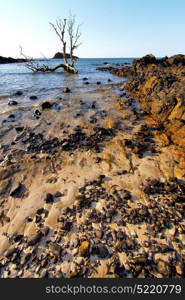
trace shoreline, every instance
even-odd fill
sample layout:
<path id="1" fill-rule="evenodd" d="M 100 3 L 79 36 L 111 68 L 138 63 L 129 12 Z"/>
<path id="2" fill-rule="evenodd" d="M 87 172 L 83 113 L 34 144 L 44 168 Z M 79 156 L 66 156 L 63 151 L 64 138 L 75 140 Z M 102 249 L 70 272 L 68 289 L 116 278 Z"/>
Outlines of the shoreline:
<path id="1" fill-rule="evenodd" d="M 62 109 L 55 111 L 52 107 L 43 109 L 38 119 L 32 120 L 32 128 L 30 120 L 21 125 L 19 121 L 4 123 L 3 146 L 0 153 L 2 158 L 0 169 L 1 220 L 0 237 L 0 246 L 1 259 L 0 278 L 13 277 L 68 277 L 109 277 L 113 278 L 124 277 L 156 278 L 184 277 L 184 204 L 183 162 L 177 164 L 175 154 L 179 155 L 179 142 L 167 144 L 171 128 L 171 120 L 165 125 L 162 131 L 158 128 L 160 123 L 147 111 L 148 104 L 144 102 L 147 96 L 153 97 L 153 84 L 159 81 L 151 80 L 155 60 L 151 57 L 152 63 L 146 59 L 140 60 L 133 65 L 133 70 L 128 67 L 118 71 L 123 75 L 133 74 L 129 82 L 108 90 L 102 85 L 99 91 L 80 95 L 76 97 L 72 93 L 69 99 L 62 100 Z M 146 73 L 146 82 L 137 82 Z M 179 107 L 174 106 L 176 120 Z M 138 103 L 142 109 L 142 113 L 138 108 Z M 161 75 L 163 68 L 159 66 Z M 157 119 L 161 121 L 160 113 Z"/>

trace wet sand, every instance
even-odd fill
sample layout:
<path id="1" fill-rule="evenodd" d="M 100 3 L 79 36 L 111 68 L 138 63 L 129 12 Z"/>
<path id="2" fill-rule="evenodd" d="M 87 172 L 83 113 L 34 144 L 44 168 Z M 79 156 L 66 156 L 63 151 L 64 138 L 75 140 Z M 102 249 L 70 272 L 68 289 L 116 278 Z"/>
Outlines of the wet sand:
<path id="1" fill-rule="evenodd" d="M 174 181 L 174 177 L 182 178 L 174 168 L 174 159 L 168 150 L 155 140 L 151 129 L 139 109 L 138 103 L 125 92 L 123 84 L 111 84 L 107 87 L 102 85 L 93 91 L 77 95 L 72 92 L 61 96 L 62 99 L 54 99 L 50 101 L 54 106 L 43 109 L 41 104 L 18 111 L 13 107 L 11 112 L 1 115 L 0 182 L 0 276 L 4 278 L 17 277 L 122 277 L 183 277 L 184 257 L 184 237 L 185 223 L 182 218 L 183 207 L 177 200 L 183 193 L 180 182 Z"/>

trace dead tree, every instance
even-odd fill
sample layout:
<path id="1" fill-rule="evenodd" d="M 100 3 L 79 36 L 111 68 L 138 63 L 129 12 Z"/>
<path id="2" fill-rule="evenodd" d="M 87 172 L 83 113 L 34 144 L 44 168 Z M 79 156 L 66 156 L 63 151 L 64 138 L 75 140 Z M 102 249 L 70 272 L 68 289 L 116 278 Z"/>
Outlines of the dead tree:
<path id="1" fill-rule="evenodd" d="M 62 51 L 64 64 L 59 64 L 53 68 L 50 68 L 48 65 L 44 64 L 40 66 L 36 61 L 32 58 L 27 57 L 22 51 L 22 47 L 20 47 L 21 49 L 21 55 L 27 60 L 26 65 L 28 68 L 34 72 L 53 72 L 60 68 L 62 68 L 66 71 L 74 74 L 78 72 L 74 65 L 77 58 L 78 57 L 74 56 L 74 52 L 81 44 L 79 40 L 81 36 L 80 27 L 80 25 L 75 26 L 75 16 L 71 15 L 70 15 L 68 20 L 66 19 L 59 19 L 61 18 L 56 19 L 56 23 L 50 23 L 50 24 L 59 38 L 62 44 Z M 67 40 L 69 41 L 69 46 L 68 44 L 69 52 L 69 56 L 67 53 Z M 66 41 L 66 34 L 68 35 L 68 36 Z"/>

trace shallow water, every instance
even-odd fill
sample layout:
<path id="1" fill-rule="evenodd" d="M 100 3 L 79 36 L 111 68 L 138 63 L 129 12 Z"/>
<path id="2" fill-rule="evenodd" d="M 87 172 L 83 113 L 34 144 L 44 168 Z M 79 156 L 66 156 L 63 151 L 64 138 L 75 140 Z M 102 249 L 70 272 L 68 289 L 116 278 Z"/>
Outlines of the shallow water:
<path id="1" fill-rule="evenodd" d="M 10 107 L 7 105 L 10 100 L 14 100 L 17 98 L 13 94 L 18 91 L 22 91 L 23 93 L 22 97 L 17 97 L 19 104 L 17 107 L 26 107 L 34 103 L 28 98 L 32 95 L 38 96 L 38 99 L 34 102 L 42 102 L 43 99 L 55 99 L 62 96 L 62 89 L 67 86 L 74 92 L 78 94 L 96 89 L 98 86 L 96 81 L 100 81 L 104 85 L 110 86 L 109 78 L 114 84 L 124 82 L 126 79 L 115 76 L 106 72 L 102 72 L 95 69 L 98 67 L 105 66 L 121 67 L 125 63 L 130 63 L 133 59 L 125 58 L 118 58 L 114 59 L 108 58 L 102 59 L 104 58 L 79 59 L 76 64 L 76 66 L 79 72 L 75 75 L 59 70 L 53 73 L 34 73 L 28 69 L 26 67 L 25 63 L 11 64 L 6 64 L 0 65 L 0 112 L 10 111 Z M 58 59 L 52 59 L 48 60 L 39 61 L 40 64 L 46 63 L 53 67 L 62 61 Z M 85 85 L 84 77 L 87 77 L 89 84 Z"/>

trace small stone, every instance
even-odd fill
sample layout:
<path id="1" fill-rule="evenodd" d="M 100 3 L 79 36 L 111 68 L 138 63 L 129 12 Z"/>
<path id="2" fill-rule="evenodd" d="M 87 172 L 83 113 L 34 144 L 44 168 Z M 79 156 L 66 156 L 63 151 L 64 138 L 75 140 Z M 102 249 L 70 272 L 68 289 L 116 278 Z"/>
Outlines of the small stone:
<path id="1" fill-rule="evenodd" d="M 34 236 L 29 238 L 28 241 L 28 246 L 33 246 L 38 243 L 41 239 L 43 235 L 43 234 L 40 230 L 39 232 L 34 235 Z"/>
<path id="2" fill-rule="evenodd" d="M 7 251 L 5 254 L 6 259 L 7 258 L 11 258 L 14 254 L 15 253 L 17 253 L 17 248 L 13 248 L 8 250 Z"/>
<path id="3" fill-rule="evenodd" d="M 48 273 L 48 270 L 44 269 L 43 269 L 40 274 L 40 277 L 43 278 L 47 277 Z"/>
<path id="4" fill-rule="evenodd" d="M 139 209 L 138 213 L 143 216 L 149 215 L 148 214 L 148 210 L 146 209 Z"/>
<path id="5" fill-rule="evenodd" d="M 16 132 L 22 132 L 24 129 L 24 127 L 18 126 L 20 127 L 15 127 Z"/>
<path id="6" fill-rule="evenodd" d="M 58 257 L 60 256 L 62 249 L 62 248 L 59 244 L 55 243 L 50 243 L 49 246 L 49 248 L 52 253 L 53 254 Z"/>
<path id="7" fill-rule="evenodd" d="M 53 203 L 54 201 L 53 195 L 49 193 L 48 193 L 45 198 L 44 201 L 47 203 Z"/>
<path id="8" fill-rule="evenodd" d="M 43 102 L 41 105 L 42 110 L 49 109 L 51 109 L 52 105 L 49 101 L 45 101 L 47 102 Z"/>
<path id="9" fill-rule="evenodd" d="M 14 198 L 22 198 L 24 196 L 25 190 L 25 186 L 21 183 L 15 183 L 13 186 L 11 191 L 10 192 L 10 196 Z"/>
<path id="10" fill-rule="evenodd" d="M 108 249 L 104 246 L 99 246 L 98 249 L 98 255 L 101 257 L 99 258 L 103 258 L 102 259 L 107 257 L 110 256 Z"/>
<path id="11" fill-rule="evenodd" d="M 18 104 L 18 102 L 14 100 L 10 101 L 8 103 L 9 106 L 13 106 Z"/>
<path id="12" fill-rule="evenodd" d="M 165 276 L 165 277 L 169 275 L 169 271 L 168 268 L 167 263 L 161 260 L 159 260 L 157 264 L 157 268 L 158 272 Z"/>
<path id="13" fill-rule="evenodd" d="M 22 91 L 18 91 L 13 95 L 18 96 L 20 96 L 24 93 Z"/>
<path id="14" fill-rule="evenodd" d="M 99 81 L 97 81 L 96 84 L 99 85 L 102 83 Z"/>
<path id="15" fill-rule="evenodd" d="M 101 230 L 97 230 L 96 233 L 96 237 L 101 239 L 103 235 L 103 231 Z"/>
<path id="16" fill-rule="evenodd" d="M 184 268 L 183 263 L 179 262 L 176 264 L 176 273 L 181 276 L 183 276 L 185 272 L 185 266 Z"/>
<path id="17" fill-rule="evenodd" d="M 37 116 L 41 116 L 42 113 L 38 110 L 38 109 L 34 111 L 34 115 Z"/>
<path id="18" fill-rule="evenodd" d="M 83 241 L 80 246 L 79 251 L 80 255 L 84 256 L 88 254 L 89 250 L 90 243 L 87 241 Z"/>
<path id="19" fill-rule="evenodd" d="M 67 87 L 63 89 L 63 93 L 70 93 L 72 91 Z"/>
<path id="20" fill-rule="evenodd" d="M 120 231 L 118 231 L 116 235 L 116 236 L 119 241 L 123 240 L 126 236 L 126 234 L 124 232 Z"/>
<path id="21" fill-rule="evenodd" d="M 37 98 L 37 96 L 33 95 L 31 97 L 30 95 L 30 100 L 36 100 Z"/>
<path id="22" fill-rule="evenodd" d="M 54 194 L 54 197 L 58 198 L 56 197 L 62 197 L 62 193 L 58 191 Z"/>

